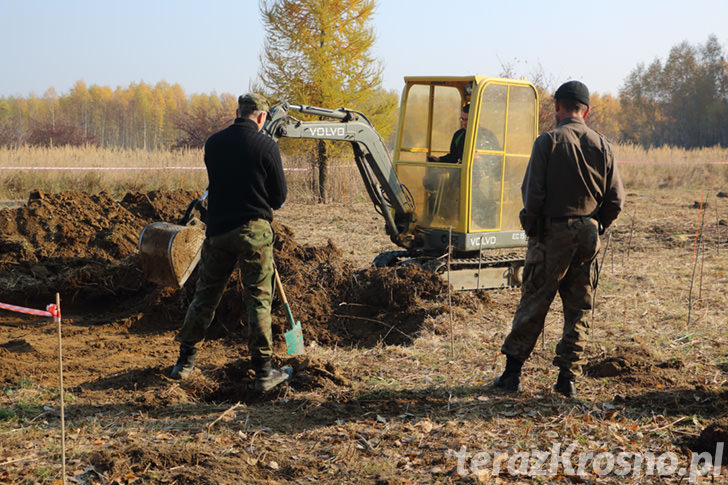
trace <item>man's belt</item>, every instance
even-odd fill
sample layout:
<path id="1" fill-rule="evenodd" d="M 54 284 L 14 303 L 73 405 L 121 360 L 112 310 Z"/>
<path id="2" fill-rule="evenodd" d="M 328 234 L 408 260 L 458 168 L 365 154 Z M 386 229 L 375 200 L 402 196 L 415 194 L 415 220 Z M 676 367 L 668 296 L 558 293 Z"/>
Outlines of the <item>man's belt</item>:
<path id="1" fill-rule="evenodd" d="M 582 219 L 590 216 L 569 216 L 553 217 L 549 217 L 547 216 L 546 218 L 549 222 L 554 223 L 567 223 L 578 219 Z"/>

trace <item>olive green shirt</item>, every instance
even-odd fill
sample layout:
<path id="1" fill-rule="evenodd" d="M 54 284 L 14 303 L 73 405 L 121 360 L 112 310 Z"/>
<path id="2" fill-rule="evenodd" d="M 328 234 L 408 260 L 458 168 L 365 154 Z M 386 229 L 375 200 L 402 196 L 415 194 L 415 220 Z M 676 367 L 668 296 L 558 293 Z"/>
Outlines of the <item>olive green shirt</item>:
<path id="1" fill-rule="evenodd" d="M 624 202 L 624 188 L 616 165 L 611 145 L 605 137 L 588 127 L 580 116 L 563 119 L 554 130 L 542 134 L 536 139 L 521 188 L 523 201 L 527 216 L 531 220 L 543 216 L 554 218 L 564 217 L 597 216 L 605 229 L 618 217 Z"/>

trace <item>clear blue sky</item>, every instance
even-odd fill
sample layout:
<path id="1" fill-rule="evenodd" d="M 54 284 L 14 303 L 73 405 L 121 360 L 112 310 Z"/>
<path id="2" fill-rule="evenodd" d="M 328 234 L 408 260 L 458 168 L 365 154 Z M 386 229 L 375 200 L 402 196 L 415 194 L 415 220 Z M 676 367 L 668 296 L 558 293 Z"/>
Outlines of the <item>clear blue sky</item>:
<path id="1" fill-rule="evenodd" d="M 377 38 L 374 54 L 384 63 L 384 88 L 400 91 L 404 75 L 464 74 L 499 75 L 503 65 L 512 65 L 516 73 L 528 77 L 541 69 L 554 86 L 569 79 L 580 79 L 594 91 L 616 95 L 630 71 L 640 63 L 648 64 L 657 58 L 665 60 L 671 48 L 684 40 L 693 45 L 704 44 L 710 34 L 715 34 L 724 50 L 728 50 L 728 0 L 597 1 L 391 0 L 379 0 L 373 23 Z M 116 88 L 143 81 L 152 85 L 162 80 L 180 84 L 186 93 L 240 93 L 246 91 L 257 74 L 264 38 L 257 0 L 116 0 L 0 0 L 0 96 L 42 95 L 51 85 L 59 94 L 67 93 L 76 81 Z"/>

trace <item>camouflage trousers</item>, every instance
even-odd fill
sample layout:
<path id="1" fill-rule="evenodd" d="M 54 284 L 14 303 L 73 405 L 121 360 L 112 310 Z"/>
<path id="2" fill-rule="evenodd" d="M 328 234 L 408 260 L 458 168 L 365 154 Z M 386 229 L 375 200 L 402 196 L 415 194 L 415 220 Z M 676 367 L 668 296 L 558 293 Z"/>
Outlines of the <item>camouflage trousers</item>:
<path id="1" fill-rule="evenodd" d="M 534 237 L 529 239 L 523 274 L 523 282 L 521 298 L 514 317 L 511 331 L 502 345 L 501 352 L 523 362 L 529 357 L 544 327 L 544 321 L 550 306 L 558 291 L 563 305 L 564 323 L 562 337 L 556 348 L 556 356 L 553 363 L 567 374 L 580 375 L 583 363 L 582 356 L 589 328 L 587 317 L 592 308 L 592 298 L 594 279 L 592 268 L 599 250 L 598 224 L 594 219 L 585 217 L 556 222 L 549 221 L 545 223 L 543 240 L 539 241 Z"/>
<path id="2" fill-rule="evenodd" d="M 253 359 L 266 359 L 272 357 L 271 305 L 273 294 L 273 234 L 270 223 L 264 219 L 257 219 L 226 233 L 206 238 L 203 245 L 196 287 L 193 299 L 187 311 L 183 325 L 175 339 L 187 345 L 193 345 L 202 340 L 214 316 L 230 277 L 236 265 L 240 265 L 245 296 L 249 341 L 249 349 Z"/>

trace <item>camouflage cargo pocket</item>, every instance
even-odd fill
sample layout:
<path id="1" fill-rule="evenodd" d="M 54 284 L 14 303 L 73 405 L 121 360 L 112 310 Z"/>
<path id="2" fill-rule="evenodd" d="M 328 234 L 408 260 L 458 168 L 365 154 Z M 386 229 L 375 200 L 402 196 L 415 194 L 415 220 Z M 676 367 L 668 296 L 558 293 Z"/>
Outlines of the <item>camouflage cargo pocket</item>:
<path id="1" fill-rule="evenodd" d="M 544 284 L 545 278 L 545 249 L 542 245 L 538 244 L 533 247 L 528 249 L 525 259 L 523 277 L 524 285 L 529 285 L 535 288 L 539 288 Z"/>

